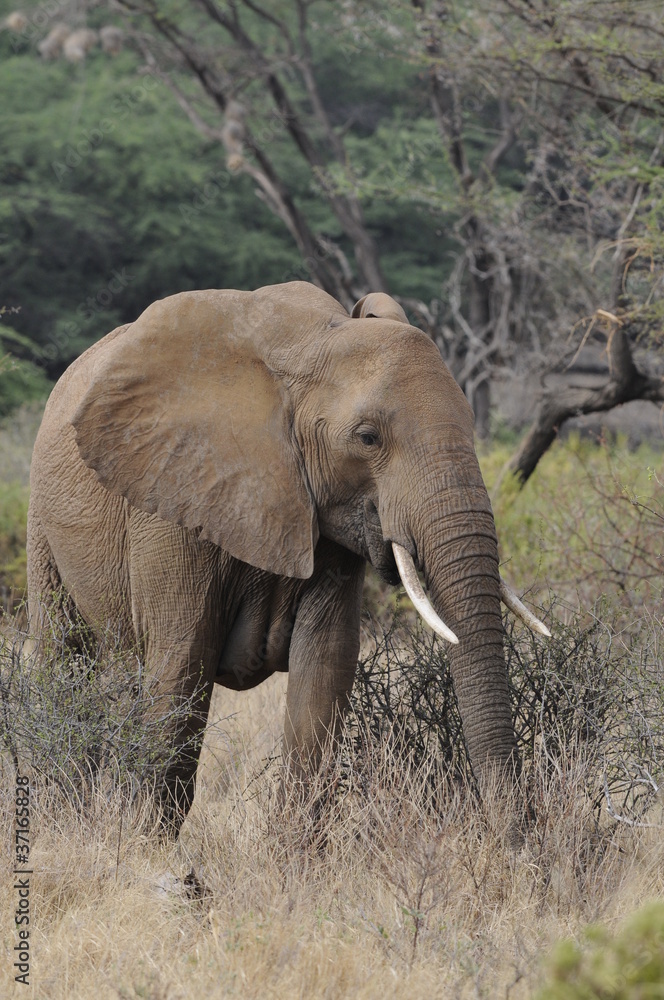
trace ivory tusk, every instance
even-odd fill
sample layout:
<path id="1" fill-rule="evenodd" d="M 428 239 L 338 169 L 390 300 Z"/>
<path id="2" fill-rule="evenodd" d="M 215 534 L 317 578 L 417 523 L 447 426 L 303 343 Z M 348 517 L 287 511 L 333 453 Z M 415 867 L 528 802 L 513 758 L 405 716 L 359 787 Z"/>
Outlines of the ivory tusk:
<path id="1" fill-rule="evenodd" d="M 452 644 L 458 644 L 459 640 L 452 630 L 448 628 L 436 613 L 425 593 L 419 580 L 413 559 L 406 549 L 393 541 L 392 547 L 399 574 L 406 591 L 417 611 L 426 623 L 439 635 Z"/>
<path id="2" fill-rule="evenodd" d="M 551 637 L 551 633 L 545 624 L 542 622 L 529 610 L 525 606 L 501 578 L 500 585 L 500 597 L 505 606 L 524 622 L 532 631 L 537 632 L 547 637 Z"/>

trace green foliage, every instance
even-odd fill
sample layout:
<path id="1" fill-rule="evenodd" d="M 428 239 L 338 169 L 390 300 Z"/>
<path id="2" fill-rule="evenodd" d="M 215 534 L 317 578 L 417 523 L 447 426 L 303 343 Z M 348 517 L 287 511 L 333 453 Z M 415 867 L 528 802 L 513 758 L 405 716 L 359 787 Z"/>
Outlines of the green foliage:
<path id="1" fill-rule="evenodd" d="M 32 354 L 33 346 L 29 339 L 19 334 L 10 327 L 0 323 L 0 419 L 20 406 L 46 397 L 49 390 L 49 383 L 42 370 L 28 360 L 17 358 L 12 353 L 3 351 L 12 347 L 26 350 Z M 4 307 L 0 307 L 0 317 L 5 312 Z"/>
<path id="2" fill-rule="evenodd" d="M 568 939 L 557 946 L 548 964 L 547 982 L 536 994 L 536 1000 L 655 1000 L 664 996 L 664 901 L 655 900 L 642 907 L 631 916 L 616 933 L 612 934 L 602 925 L 592 925 L 585 930 L 582 942 Z"/>
<path id="3" fill-rule="evenodd" d="M 43 407 L 36 405 L 15 410 L 10 418 L 0 421 L 0 615 L 4 607 L 8 611 L 23 598 L 26 585 L 26 530 L 28 499 L 28 482 L 30 459 L 34 438 Z M 0 370 L 0 388 L 3 383 L 3 375 Z"/>
<path id="4" fill-rule="evenodd" d="M 7 291 L 7 305 L 19 310 L 13 325 L 30 342 L 17 349 L 18 359 L 36 361 L 53 378 L 83 349 L 118 324 L 130 321 L 153 299 L 194 287 L 248 287 L 309 275 L 283 226 L 256 196 L 251 178 L 228 172 L 221 144 L 201 138 L 179 109 L 169 89 L 141 72 L 138 57 L 128 50 L 113 60 L 94 48 L 83 65 L 39 59 L 35 42 L 47 32 L 48 24 L 25 41 L 0 33 L 0 83 L 6 104 L 0 134 L 0 282 Z M 440 145 L 419 76 L 421 67 L 402 57 L 403 40 L 414 24 L 407 8 L 386 13 L 376 4 L 361 17 L 319 4 L 312 8 L 312 41 L 318 85 L 333 124 L 345 130 L 353 164 L 335 176 L 340 188 L 350 183 L 361 197 L 369 231 L 380 247 L 382 267 L 394 293 L 430 300 L 453 265 L 452 213 L 443 206 L 454 201 L 454 181 L 440 158 Z M 352 256 L 352 246 L 274 112 L 262 78 L 256 78 L 232 46 L 224 50 L 225 71 L 233 72 L 251 100 L 251 127 L 311 224 Z M 189 30 L 200 30 L 200 19 L 193 9 L 164 5 L 165 16 L 180 18 Z M 250 30 L 281 52 L 279 38 L 244 11 Z M 196 94 L 195 85 L 175 69 L 177 83 L 191 99 Z M 90 24 L 105 23 L 109 15 L 101 8 L 90 10 Z M 295 5 L 285 2 L 278 9 L 296 27 Z M 301 99 L 294 77 L 287 84 L 296 103 Z M 214 108 L 203 111 L 214 125 Z M 13 9 L 3 0 L 0 14 Z"/>
<path id="5" fill-rule="evenodd" d="M 543 458 L 535 475 L 522 490 L 507 476 L 495 487 L 511 451 L 505 447 L 495 447 L 480 456 L 484 476 L 491 492 L 505 576 L 520 588 L 530 587 L 532 596 L 552 589 L 560 599 L 589 608 L 602 593 L 634 609 L 657 606 L 662 596 L 662 564 L 664 540 L 664 485 L 650 470 L 661 466 L 661 455 L 645 445 L 631 453 L 623 440 L 598 444 L 574 435 L 557 442 Z"/>
<path id="6" fill-rule="evenodd" d="M 0 157 L 0 282 L 7 291 L 7 305 L 19 309 L 13 325 L 34 345 L 17 350 L 20 360 L 37 359 L 50 376 L 57 376 L 71 359 L 114 326 L 131 320 L 155 298 L 195 287 L 251 287 L 308 275 L 286 231 L 256 196 L 250 178 L 227 171 L 221 146 L 200 137 L 180 111 L 167 87 L 138 72 L 138 58 L 129 51 L 112 60 L 93 49 L 84 65 L 39 60 L 34 44 L 47 28 L 23 44 L 0 34 L 5 58 L 0 64 L 0 81 L 6 110 L 0 129 L 3 153 Z M 392 117 L 420 111 L 423 98 L 411 86 L 416 71 L 405 62 L 384 78 L 384 52 L 375 46 L 377 36 L 338 33 L 338 18 L 319 4 L 314 40 L 321 90 L 338 124 L 357 119 L 358 155 L 387 166 L 394 157 Z M 370 227 L 384 254 L 386 271 L 397 293 L 429 296 L 440 280 L 435 220 L 412 211 L 405 189 L 387 205 L 366 196 Z M 260 79 L 248 83 L 264 118 L 251 123 L 314 225 L 350 251 L 347 240 L 271 113 Z M 246 67 L 230 52 L 229 57 L 239 80 Z M 177 9 L 177 13 L 194 27 L 194 13 Z M 91 22 L 108 20 L 102 11 L 91 11 Z M 195 92 L 184 76 L 178 82 L 188 94 Z"/>
<path id="7" fill-rule="evenodd" d="M 256 200 L 249 178 L 233 178 L 225 168 L 218 146 L 202 140 L 178 110 L 168 90 L 152 78 L 138 75 L 137 56 L 126 52 L 112 61 L 96 50 L 82 67 L 61 61 L 42 62 L 31 47 L 0 61 L 0 87 L 5 111 L 0 124 L 0 220 L 0 281 L 7 306 L 17 310 L 11 323 L 33 346 L 15 347 L 20 360 L 36 359 L 51 377 L 58 375 L 70 360 L 113 327 L 133 319 L 153 300 L 181 290 L 203 287 L 249 287 L 280 280 L 299 260 L 275 218 Z"/>
<path id="8" fill-rule="evenodd" d="M 26 531 L 28 500 L 28 487 L 16 482 L 6 483 L 0 482 L 0 607 L 10 604 L 13 596 L 21 596 L 27 585 L 26 574 Z"/>
<path id="9" fill-rule="evenodd" d="M 471 394 L 487 357 L 492 365 L 513 364 L 523 345 L 540 355 L 585 315 L 590 301 L 606 303 L 617 232 L 631 262 L 619 310 L 638 339 L 657 338 L 664 307 L 658 288 L 663 184 L 657 120 L 664 85 L 660 54 L 648 29 L 650 13 L 638 20 L 625 4 L 584 2 L 559 5 L 553 18 L 542 4 L 448 2 L 443 8 L 401 0 L 351 0 L 343 4 L 278 2 L 263 12 L 255 4 L 233 4 L 234 16 L 261 52 L 253 59 L 201 6 L 159 1 L 132 5 L 131 25 L 157 37 L 149 12 L 200 42 L 200 57 L 226 93 L 246 102 L 248 126 L 261 155 L 246 154 L 260 169 L 263 155 L 315 238 L 332 242 L 351 265 L 342 287 L 355 286 L 361 242 L 334 202 L 347 198 L 346 219 L 356 198 L 392 293 L 424 303 L 446 357 Z M 132 320 L 150 301 L 181 289 L 215 286 L 248 287 L 312 274 L 311 261 L 302 261 L 282 217 L 257 198 L 252 176 L 227 170 L 225 146 L 215 137 L 224 121 L 219 104 L 204 92 L 163 38 L 152 46 L 169 77 L 208 126 L 212 138 L 200 138 L 167 86 L 145 71 L 135 50 L 111 59 L 95 47 L 81 65 L 39 59 L 35 46 L 51 23 L 33 4 L 27 36 L 0 31 L 0 81 L 6 109 L 0 129 L 0 278 L 10 305 L 20 310 L 14 326 L 35 346 L 17 350 L 18 359 L 37 361 L 51 377 L 114 325 Z M 473 345 L 470 300 L 475 268 L 482 277 L 491 320 Z M 265 76 L 274 72 L 298 117 L 297 128 L 284 117 Z M 331 138 L 301 68 L 310 57 L 318 95 L 336 134 Z M 85 11 L 92 27 L 120 19 L 118 11 L 102 2 Z M 437 114 L 431 115 L 431 81 L 436 81 Z M 592 63 L 592 75 L 580 85 L 586 63 Z M 0 15 L 13 9 L 8 0 L 0 0 Z M 5 394 L 11 407 L 20 389 Z"/>
<path id="10" fill-rule="evenodd" d="M 45 398 L 50 389 L 50 384 L 43 371 L 29 361 L 8 355 L 0 356 L 0 418 L 5 416 L 25 403 Z"/>

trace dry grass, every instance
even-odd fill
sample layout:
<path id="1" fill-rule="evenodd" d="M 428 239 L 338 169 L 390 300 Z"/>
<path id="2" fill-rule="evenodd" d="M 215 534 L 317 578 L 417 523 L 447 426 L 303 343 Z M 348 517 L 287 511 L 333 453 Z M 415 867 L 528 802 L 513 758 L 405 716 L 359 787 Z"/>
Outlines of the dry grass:
<path id="1" fill-rule="evenodd" d="M 422 775 L 395 768 L 386 749 L 370 761 L 356 780 L 349 776 L 325 820 L 315 823 L 307 806 L 293 804 L 284 812 L 276 804 L 276 765 L 264 768 L 279 746 L 285 678 L 277 676 L 250 693 L 215 692 L 212 729 L 204 747 L 196 802 L 178 844 L 160 845 L 146 813 L 125 814 L 119 800 L 98 799 L 83 817 L 60 797 L 49 800 L 45 792 L 33 806 L 31 987 L 16 987 L 17 995 L 44 998 L 152 998 L 156 1000 L 196 997 L 530 997 L 541 980 L 541 961 L 555 940 L 599 918 L 612 923 L 644 899 L 663 892 L 664 850 L 658 817 L 651 811 L 652 828 L 617 827 L 597 832 L 583 790 L 583 775 L 572 770 L 550 779 L 538 778 L 539 817 L 525 844 L 516 855 L 503 842 L 504 821 L 498 802 L 484 816 L 472 802 L 452 793 L 436 817 L 425 806 Z M 1 938 L 0 995 L 14 996 L 11 968 L 13 894 L 10 859 L 5 852 L 2 903 L 5 923 Z M 9 844 L 13 825 L 13 773 L 6 766 L 3 781 L 3 840 Z M 178 882 L 193 868 L 211 895 L 191 900 Z"/>
<path id="2" fill-rule="evenodd" d="M 334 804 L 317 824 L 306 805 L 279 810 L 276 793 L 286 677 L 278 675 L 247 694 L 216 690 L 200 769 L 196 801 L 177 844 L 160 844 L 149 810 L 136 803 L 130 812 L 118 795 L 100 789 L 83 813 L 63 795 L 36 785 L 31 817 L 31 986 L 13 986 L 13 868 L 14 772 L 8 755 L 0 755 L 0 811 L 4 849 L 1 853 L 0 997 L 79 998 L 306 998 L 534 997 L 543 980 L 545 959 L 561 936 L 580 937 L 587 924 L 600 919 L 612 928 L 646 899 L 664 895 L 664 845 L 660 802 L 654 801 L 639 827 L 612 821 L 587 791 L 597 785 L 582 754 L 567 755 L 533 735 L 529 768 L 537 816 L 521 849 L 515 853 L 505 843 L 505 805 L 496 802 L 481 811 L 468 795 L 447 791 L 434 814 L 427 799 L 432 784 L 426 763 L 397 763 L 389 739 L 358 763 L 349 750 Z M 553 463 L 550 478 L 557 490 L 548 490 L 545 463 L 539 477 L 546 506 L 546 530 L 528 492 L 503 500 L 497 513 L 512 582 L 531 581 L 539 565 L 542 580 L 553 579 L 571 603 L 590 609 L 601 591 L 628 596 L 626 625 L 615 628 L 606 642 L 613 651 L 633 650 L 636 617 L 631 577 L 625 584 L 624 564 L 640 578 L 659 552 L 661 533 L 614 529 L 610 562 L 590 538 L 594 525 L 603 544 L 609 537 L 579 488 L 576 534 L 556 513 L 569 510 L 561 470 Z M 661 709 L 661 622 L 654 618 L 638 662 L 648 698 L 633 698 L 633 717 L 642 716 L 648 725 L 626 727 L 625 758 L 639 766 L 641 743 L 658 759 Z M 624 716 L 601 714 L 592 690 L 616 692 L 609 706 L 629 703 L 630 675 L 614 671 L 615 688 L 607 682 L 603 646 L 596 655 L 592 637 L 573 686 L 596 730 L 620 742 Z M 612 572 L 581 599 L 567 549 L 570 536 L 573 559 L 586 560 L 589 548 Z M 661 520 L 621 495 L 607 499 L 592 486 L 606 508 Z M 550 666 L 562 667 L 550 647 L 541 665 L 540 704 L 548 709 Z M 559 729 L 564 750 L 577 715 L 560 716 L 560 699 L 550 724 Z M 210 895 L 191 899 L 182 883 L 192 868 Z M 560 549 L 555 560 L 541 546 L 560 522 Z M 0 456 L 27 451 L 0 433 Z M 371 592 L 374 606 L 392 601 L 375 582 Z M 17 457 L 12 477 L 24 482 L 26 463 Z M 661 594 L 661 577 L 653 578 L 647 592 Z M 644 558 L 633 557 L 634 545 L 644 538 Z M 564 631 L 558 626 L 556 650 L 564 653 Z M 623 542 L 631 548 L 622 562 Z"/>

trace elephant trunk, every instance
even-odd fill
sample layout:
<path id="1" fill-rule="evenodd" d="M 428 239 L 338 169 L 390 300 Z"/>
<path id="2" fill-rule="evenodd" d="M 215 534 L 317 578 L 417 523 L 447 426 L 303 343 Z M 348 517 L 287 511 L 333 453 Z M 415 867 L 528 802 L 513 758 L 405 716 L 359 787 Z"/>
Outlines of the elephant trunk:
<path id="1" fill-rule="evenodd" d="M 481 787 L 498 771 L 503 784 L 511 786 L 520 769 L 512 720 L 506 665 L 504 657 L 501 594 L 496 533 L 490 504 L 474 454 L 464 463 L 463 482 L 446 482 L 443 489 L 432 487 L 411 530 L 419 561 L 434 608 L 460 641 L 449 647 L 452 677 L 471 765 Z"/>

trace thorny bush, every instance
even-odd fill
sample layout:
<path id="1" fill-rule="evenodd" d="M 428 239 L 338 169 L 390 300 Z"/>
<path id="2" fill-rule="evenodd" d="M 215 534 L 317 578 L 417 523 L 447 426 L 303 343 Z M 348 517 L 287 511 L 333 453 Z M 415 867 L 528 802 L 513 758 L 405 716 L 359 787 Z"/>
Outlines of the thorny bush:
<path id="1" fill-rule="evenodd" d="M 4 637 L 0 630 L 0 742 L 3 759 L 17 770 L 29 770 L 38 783 L 78 800 L 84 809 L 96 794 L 121 790 L 132 800 L 161 786 L 173 757 L 173 734 L 199 710 L 201 690 L 188 697 L 158 694 L 153 680 L 147 677 L 140 657 L 121 649 L 117 637 L 106 636 L 104 641 L 93 643 L 79 624 L 67 622 L 69 643 L 63 643 L 54 629 L 41 656 L 37 654 L 9 618 L 4 617 Z M 179 749 L 179 755 L 197 752 L 196 737 Z"/>
<path id="2" fill-rule="evenodd" d="M 661 710 L 664 676 L 657 639 L 662 623 L 648 616 L 626 622 L 625 611 L 605 604 L 589 616 L 570 615 L 567 624 L 551 621 L 551 608 L 540 613 L 552 626 L 553 638 L 544 642 L 505 617 L 505 646 L 516 734 L 522 757 L 542 795 L 547 785 L 570 773 L 581 774 L 597 825 L 604 813 L 629 825 L 642 822 L 661 782 L 664 757 L 664 721 Z M 199 707 L 200 691 L 189 697 L 160 699 L 146 675 L 139 656 L 121 651 L 116 637 L 92 645 L 84 633 L 78 634 L 76 653 L 60 641 L 42 657 L 25 654 L 24 637 L 11 625 L 0 645 L 0 737 L 4 758 L 85 804 L 94 788 L 122 788 L 131 795 L 160 786 L 173 757 L 172 735 Z M 371 618 L 364 619 L 366 652 L 359 661 L 343 745 L 344 771 L 350 767 L 361 788 L 362 774 L 388 747 L 390 760 L 406 772 L 423 774 L 430 808 L 439 813 L 451 784 L 460 790 L 472 779 L 445 646 L 425 629 L 397 615 L 386 629 Z M 180 753 L 197 752 L 194 742 Z"/>
<path id="3" fill-rule="evenodd" d="M 552 629 L 553 639 L 543 642 L 505 616 L 505 648 L 517 742 L 526 767 L 536 761 L 539 782 L 567 774 L 572 766 L 584 774 L 586 791 L 598 824 L 605 809 L 611 818 L 633 824 L 642 820 L 661 783 L 664 764 L 664 721 L 661 708 L 664 691 L 664 667 L 658 654 L 658 637 L 662 624 L 649 616 L 625 623 L 622 612 L 603 604 L 591 616 L 572 615 L 567 624 L 551 621 L 551 609 L 542 613 Z M 417 766 L 435 759 L 439 773 L 431 772 L 432 792 L 443 774 L 456 785 L 471 776 L 445 645 L 422 627 L 397 619 L 385 630 L 372 619 L 364 623 L 371 640 L 368 653 L 359 661 L 349 723 L 357 750 L 368 741 L 378 744 L 388 739 L 401 759 Z"/>

